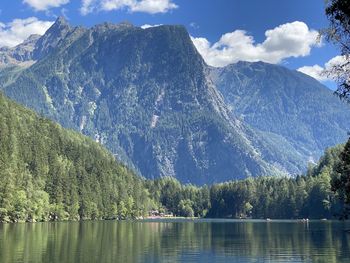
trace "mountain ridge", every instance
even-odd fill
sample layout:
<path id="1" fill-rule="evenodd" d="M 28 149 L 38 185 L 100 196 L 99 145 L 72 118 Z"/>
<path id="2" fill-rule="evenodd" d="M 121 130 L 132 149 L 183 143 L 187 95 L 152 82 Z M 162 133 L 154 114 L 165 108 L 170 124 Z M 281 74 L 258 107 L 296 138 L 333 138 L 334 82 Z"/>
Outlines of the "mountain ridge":
<path id="1" fill-rule="evenodd" d="M 347 128 L 350 124 L 348 118 L 350 111 L 348 105 L 342 102 L 326 87 L 313 78 L 300 72 L 264 62 L 239 62 L 223 68 L 211 68 L 211 76 L 217 87 L 223 95 L 227 103 L 233 112 L 252 127 L 264 133 L 272 133 L 285 139 L 296 149 L 292 150 L 306 161 L 301 163 L 305 168 L 308 161 L 316 162 L 324 149 L 347 140 Z"/>
<path id="2" fill-rule="evenodd" d="M 38 60 L 35 64 L 23 70 L 10 85 L 6 85 L 2 88 L 8 96 L 69 128 L 78 130 L 105 145 L 120 159 L 148 178 L 171 175 L 178 178 L 183 182 L 192 182 L 200 184 L 266 174 L 278 169 L 265 162 L 254 147 L 250 137 L 255 137 L 254 133 L 247 135 L 248 127 L 232 117 L 224 103 L 221 95 L 208 77 L 206 64 L 194 46 L 184 26 L 161 26 L 147 29 L 143 29 L 124 24 L 120 25 L 101 24 L 88 29 L 76 27 L 72 28 L 58 20 L 39 40 L 36 48 Z M 211 177 L 214 172 L 217 176 Z"/>
<path id="3" fill-rule="evenodd" d="M 13 66 L 0 70 L 0 88 L 11 98 L 60 123 L 65 127 L 77 130 L 104 145 L 119 159 L 147 178 L 155 178 L 165 176 L 173 176 L 186 183 L 207 184 L 252 176 L 300 173 L 306 165 L 305 158 L 315 148 L 313 142 L 303 150 L 302 143 L 297 143 L 281 131 L 265 129 L 249 119 L 258 116 L 261 123 L 276 125 L 272 121 L 264 120 L 272 114 L 254 115 L 245 110 L 256 106 L 259 110 L 258 98 L 249 99 L 255 85 L 241 86 L 240 78 L 248 84 L 252 76 L 260 76 L 255 71 L 243 66 L 246 62 L 241 62 L 241 68 L 232 65 L 226 68 L 216 69 L 207 66 L 193 44 L 185 27 L 167 25 L 145 29 L 133 26 L 127 23 L 117 24 L 104 23 L 90 28 L 72 27 L 65 21 L 59 19 L 36 43 L 32 58 L 36 58 L 35 63 L 27 67 Z M 290 71 L 273 66 L 284 74 L 277 73 L 273 83 L 291 75 Z M 281 107 L 279 112 L 282 116 L 285 111 L 294 107 Z M 336 140 L 340 140 L 344 130 L 340 129 Z M 271 105 L 271 100 L 265 99 L 266 105 Z M 218 73 L 226 75 L 222 78 L 218 78 Z M 311 83 L 309 79 L 303 79 L 304 83 Z M 261 79 L 255 79 L 257 83 L 263 83 Z M 261 67 L 267 64 L 255 63 Z M 312 158 L 317 157 L 318 151 Z"/>

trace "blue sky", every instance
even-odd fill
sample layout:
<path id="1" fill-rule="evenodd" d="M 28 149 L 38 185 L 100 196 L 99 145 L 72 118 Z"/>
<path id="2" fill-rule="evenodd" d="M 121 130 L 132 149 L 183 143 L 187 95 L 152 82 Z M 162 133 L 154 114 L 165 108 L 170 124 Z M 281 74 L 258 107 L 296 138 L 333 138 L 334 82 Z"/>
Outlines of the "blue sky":
<path id="1" fill-rule="evenodd" d="M 322 69 L 327 62 L 338 55 L 338 50 L 324 41 L 317 43 L 315 37 L 318 30 L 326 27 L 328 22 L 324 14 L 324 1 L 320 0 L 220 0 L 216 1 L 210 0 L 0 0 L 0 46 L 17 44 L 30 33 L 37 33 L 42 34 L 57 16 L 62 15 L 73 25 L 91 26 L 105 21 L 117 23 L 123 21 L 128 21 L 138 26 L 146 24 L 152 25 L 165 24 L 180 24 L 185 25 L 198 49 L 208 63 L 214 66 L 221 66 L 241 60 L 248 60 L 253 61 L 262 60 L 267 62 L 281 64 L 292 69 L 298 69 L 304 67 L 304 72 L 319 78 L 317 70 Z M 266 33 L 268 29 L 270 33 Z"/>

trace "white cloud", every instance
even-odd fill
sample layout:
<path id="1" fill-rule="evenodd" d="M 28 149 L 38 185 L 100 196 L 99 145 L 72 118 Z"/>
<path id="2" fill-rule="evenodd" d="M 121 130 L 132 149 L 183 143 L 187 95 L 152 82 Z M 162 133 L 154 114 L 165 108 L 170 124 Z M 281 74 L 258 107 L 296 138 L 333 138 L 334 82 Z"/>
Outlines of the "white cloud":
<path id="1" fill-rule="evenodd" d="M 69 3 L 70 0 L 23 0 L 23 3 L 25 3 L 32 7 L 33 8 L 38 11 L 43 11 L 47 10 L 51 8 L 59 7 L 68 3 Z"/>
<path id="2" fill-rule="evenodd" d="M 97 6 L 96 5 L 96 0 L 82 0 L 82 4 L 80 10 L 81 14 L 85 15 L 92 12 Z"/>
<path id="3" fill-rule="evenodd" d="M 345 63 L 348 61 L 345 56 L 336 56 L 331 59 L 326 63 L 325 64 L 325 68 L 328 69 L 329 69 L 334 66 L 346 64 Z"/>
<path id="4" fill-rule="evenodd" d="M 139 27 L 143 28 L 141 29 L 145 29 L 155 27 L 161 26 L 163 24 L 159 24 L 151 25 L 149 24 L 145 24 Z"/>
<path id="5" fill-rule="evenodd" d="M 194 29 L 199 29 L 199 25 L 197 23 L 193 22 L 192 22 L 188 25 Z"/>
<path id="6" fill-rule="evenodd" d="M 324 66 L 321 66 L 317 64 L 312 66 L 304 66 L 296 70 L 310 76 L 320 81 L 330 81 L 334 80 L 335 76 L 330 75 L 332 74 L 327 74 L 333 66 L 344 65 L 346 62 L 346 58 L 343 56 L 338 56 L 334 57 L 324 64 Z"/>
<path id="7" fill-rule="evenodd" d="M 43 35 L 46 31 L 54 22 L 50 21 L 41 21 L 34 17 L 30 17 L 25 19 L 15 19 L 11 22 L 7 23 L 0 23 L 0 47 L 5 46 L 13 47 L 21 43 L 31 35 L 34 34 L 38 34 Z"/>
<path id="8" fill-rule="evenodd" d="M 241 30 L 237 30 L 233 32 L 222 35 L 219 41 L 213 44 L 211 44 L 206 38 L 198 38 L 192 37 L 192 40 L 200 53 L 208 64 L 214 66 L 221 67 L 241 60 L 254 62 L 257 61 L 263 61 L 271 63 L 279 63 L 284 59 L 290 57 L 300 57 L 309 55 L 312 47 L 315 46 L 320 46 L 318 39 L 318 32 L 314 30 L 310 30 L 306 24 L 302 22 L 296 21 L 291 23 L 287 23 L 265 32 L 266 39 L 261 43 L 256 44 L 253 36 L 248 35 L 247 31 Z"/>
<path id="9" fill-rule="evenodd" d="M 319 65 L 315 64 L 317 65 L 309 66 L 304 66 L 296 70 L 310 76 L 320 81 L 327 81 L 328 79 L 328 77 L 322 73 L 324 73 L 324 68 Z"/>
<path id="10" fill-rule="evenodd" d="M 83 15 L 85 15 L 93 11 L 106 11 L 119 10 L 124 9 L 130 12 L 142 12 L 151 14 L 162 13 L 166 13 L 171 10 L 179 7 L 170 0 L 82 0 L 82 5 L 80 10 Z"/>

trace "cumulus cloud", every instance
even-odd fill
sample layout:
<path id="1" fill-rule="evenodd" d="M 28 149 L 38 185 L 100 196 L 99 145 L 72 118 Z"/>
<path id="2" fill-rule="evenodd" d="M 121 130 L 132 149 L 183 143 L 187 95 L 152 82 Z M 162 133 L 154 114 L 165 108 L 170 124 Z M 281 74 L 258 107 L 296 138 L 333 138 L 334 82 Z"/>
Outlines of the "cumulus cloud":
<path id="1" fill-rule="evenodd" d="M 296 70 L 310 76 L 320 81 L 331 81 L 336 77 L 329 73 L 334 66 L 338 66 L 343 65 L 345 64 L 347 60 L 346 60 L 345 56 L 336 56 L 324 64 L 324 66 L 321 66 L 317 64 L 312 66 L 304 66 Z"/>
<path id="2" fill-rule="evenodd" d="M 284 59 L 290 57 L 301 57 L 309 55 L 312 47 L 321 45 L 318 39 L 318 32 L 314 30 L 309 29 L 307 25 L 303 22 L 295 21 L 295 22 L 283 24 L 273 29 L 267 30 L 265 34 L 266 39 L 261 43 L 255 43 L 253 36 L 250 36 L 245 30 L 238 30 L 222 35 L 218 42 L 212 44 L 205 38 L 198 38 L 192 37 L 192 40 L 198 50 L 208 64 L 213 66 L 220 67 L 242 60 L 254 62 L 257 61 L 264 61 L 270 63 L 279 63 Z"/>
<path id="3" fill-rule="evenodd" d="M 162 13 L 166 13 L 171 10 L 179 7 L 170 0 L 82 0 L 82 5 L 80 10 L 83 15 L 87 14 L 94 11 L 106 11 L 119 10 L 124 9 L 130 12 L 142 12 L 151 14 Z"/>
<path id="4" fill-rule="evenodd" d="M 51 8 L 59 7 L 68 3 L 69 3 L 70 0 L 23 0 L 23 3 L 25 3 L 32 7 L 33 8 L 38 11 L 43 11 L 47 10 Z"/>
<path id="5" fill-rule="evenodd" d="M 315 65 L 311 66 L 304 66 L 296 70 L 310 76 L 320 81 L 327 81 L 328 79 L 328 77 L 322 73 L 324 73 L 324 68 L 319 65 Z"/>
<path id="6" fill-rule="evenodd" d="M 157 24 L 153 25 L 147 24 L 145 24 L 140 27 L 143 29 L 145 29 L 155 27 L 161 26 L 163 24 Z"/>
<path id="7" fill-rule="evenodd" d="M 15 19 L 11 22 L 7 23 L 0 23 L 0 47 L 6 46 L 11 47 L 15 46 L 21 43 L 31 35 L 34 34 L 40 34 L 40 35 L 44 34 L 49 27 L 55 22 L 51 21 L 41 21 L 34 17 L 30 17 L 25 19 Z"/>
<path id="8" fill-rule="evenodd" d="M 92 12 L 97 6 L 96 0 L 82 0 L 82 4 L 80 10 L 81 14 L 85 15 Z"/>

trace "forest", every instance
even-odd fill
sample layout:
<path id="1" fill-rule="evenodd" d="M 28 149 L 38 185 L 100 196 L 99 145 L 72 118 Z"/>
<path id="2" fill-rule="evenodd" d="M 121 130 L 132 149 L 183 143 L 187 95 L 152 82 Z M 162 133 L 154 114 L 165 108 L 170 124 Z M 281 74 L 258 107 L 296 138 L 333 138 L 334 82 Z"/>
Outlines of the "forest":
<path id="1" fill-rule="evenodd" d="M 334 191 L 342 182 L 342 175 L 347 174 L 350 143 L 327 149 L 317 165 L 310 166 L 306 174 L 288 177 L 274 176 L 251 178 L 199 187 L 191 184 L 182 184 L 173 177 L 165 177 L 154 180 L 146 180 L 116 161 L 114 156 L 97 143 L 90 139 L 73 131 L 64 129 L 59 125 L 36 114 L 0 95 L 0 222 L 22 222 L 109 219 L 130 219 L 147 217 L 150 210 L 156 210 L 182 217 L 235 218 L 266 218 L 287 219 L 310 218 L 339 218 L 347 207 L 346 191 Z"/>
<path id="2" fill-rule="evenodd" d="M 293 177 L 261 177 L 216 184 L 210 186 L 196 187 L 192 185 L 181 185 L 176 179 L 168 177 L 153 181 L 148 181 L 148 187 L 153 199 L 159 201 L 160 206 L 179 216 L 190 216 L 216 218 L 252 218 L 263 219 L 267 218 L 276 219 L 295 219 L 308 218 L 312 219 L 335 218 L 340 218 L 343 216 L 344 204 L 338 193 L 332 190 L 332 183 L 336 181 L 339 176 L 337 167 L 341 160 L 341 154 L 344 148 L 343 144 L 335 147 L 327 149 L 317 165 L 310 166 L 306 175 L 300 175 Z"/>
<path id="3" fill-rule="evenodd" d="M 149 200 L 147 191 L 143 186 L 143 180 L 115 161 L 115 157 L 94 141 L 73 131 L 66 130 L 57 124 L 41 117 L 9 100 L 0 94 L 0 222 L 11 222 L 61 220 L 132 218 L 143 215 L 148 211 Z"/>

